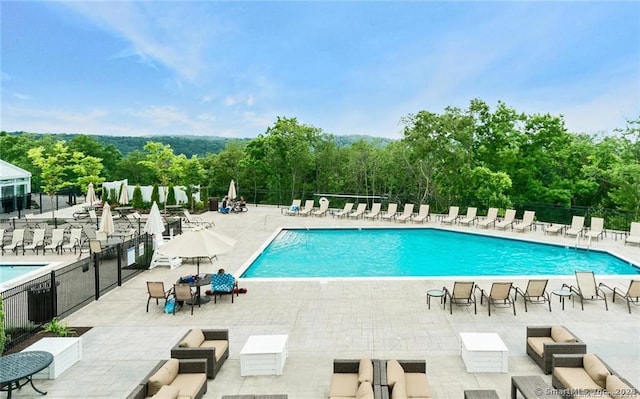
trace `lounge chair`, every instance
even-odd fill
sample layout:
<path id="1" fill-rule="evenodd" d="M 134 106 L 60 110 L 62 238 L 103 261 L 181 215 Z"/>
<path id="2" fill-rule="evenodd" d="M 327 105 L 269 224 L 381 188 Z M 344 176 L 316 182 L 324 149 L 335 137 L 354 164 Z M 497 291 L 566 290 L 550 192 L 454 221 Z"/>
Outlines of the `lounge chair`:
<path id="1" fill-rule="evenodd" d="M 312 199 L 310 200 L 306 200 L 304 206 L 298 213 L 299 216 L 306 216 L 310 215 L 313 210 L 315 201 Z"/>
<path id="2" fill-rule="evenodd" d="M 640 305 L 640 280 L 631 280 L 626 292 L 622 289 L 618 287 L 612 288 L 603 283 L 599 283 L 599 287 L 605 287 L 613 292 L 612 300 L 615 303 L 616 296 L 618 296 L 626 301 L 628 306 L 628 310 L 631 315 L 631 303 L 637 306 Z"/>
<path id="3" fill-rule="evenodd" d="M 356 219 L 364 216 L 366 210 L 367 204 L 368 203 L 359 203 L 355 211 L 349 214 L 348 213 L 348 218 L 351 218 Z"/>
<path id="4" fill-rule="evenodd" d="M 565 235 L 568 236 L 581 236 L 584 228 L 584 222 L 585 218 L 582 216 L 573 216 L 571 226 L 565 231 Z"/>
<path id="5" fill-rule="evenodd" d="M 512 282 L 494 282 L 491 287 L 491 290 L 488 292 L 476 286 L 481 292 L 481 305 L 486 297 L 488 308 L 488 315 L 491 316 L 491 307 L 492 303 L 496 307 L 512 307 L 513 309 L 514 317 L 516 314 L 516 310 L 514 301 L 511 297 Z"/>
<path id="6" fill-rule="evenodd" d="M 214 227 L 214 223 L 205 221 L 200 217 L 196 217 L 191 215 L 187 209 L 183 209 L 183 223 L 185 223 L 187 228 L 194 228 L 199 227 L 210 228 Z"/>
<path id="7" fill-rule="evenodd" d="M 164 282 L 157 282 L 147 281 L 147 285 L 148 297 L 146 308 L 146 312 L 148 312 L 150 300 L 155 298 L 157 306 L 159 303 L 159 299 L 164 299 L 165 302 L 163 306 L 163 310 L 172 289 L 166 290 L 164 288 Z"/>
<path id="8" fill-rule="evenodd" d="M 385 220 L 391 220 L 395 218 L 396 217 L 397 209 L 397 204 L 395 203 L 390 203 L 386 212 L 381 215 L 381 219 Z"/>
<path id="9" fill-rule="evenodd" d="M 181 307 L 190 304 L 191 306 L 191 315 L 193 315 L 193 308 L 196 301 L 199 304 L 197 297 L 196 298 L 197 293 L 193 291 L 190 285 L 185 283 L 177 283 L 173 285 L 173 289 L 172 293 L 176 302 L 176 306 L 173 307 L 173 315 L 175 315 L 175 311 L 178 306 L 177 305 L 182 302 Z"/>
<path id="10" fill-rule="evenodd" d="M 161 254 L 156 250 L 153 254 L 152 259 L 149 266 L 149 270 L 159 266 L 167 266 L 172 270 L 182 265 L 182 258 L 175 256 L 167 256 Z"/>
<path id="11" fill-rule="evenodd" d="M 234 276 L 228 273 L 216 273 L 211 276 L 211 294 L 214 298 L 214 303 L 217 303 L 217 297 L 221 297 L 228 294 L 231 296 L 231 302 L 234 303 L 234 290 L 237 297 L 238 295 L 237 290 L 238 286 L 237 282 Z"/>
<path id="12" fill-rule="evenodd" d="M 595 277 L 593 271 L 587 271 L 583 272 L 575 271 L 577 286 L 563 284 L 561 288 L 567 288 L 571 293 L 580 298 L 582 310 L 584 310 L 584 300 L 604 300 L 606 310 L 608 310 L 608 306 L 605 293 L 596 283 Z M 574 297 L 572 294 L 572 302 Z"/>
<path id="13" fill-rule="evenodd" d="M 478 219 L 476 215 L 477 213 L 477 208 L 475 207 L 470 207 L 467 209 L 467 213 L 465 217 L 458 220 L 458 224 L 463 224 L 468 226 L 472 224 Z"/>
<path id="14" fill-rule="evenodd" d="M 535 211 L 525 211 L 523 217 L 522 222 L 519 223 L 513 226 L 514 231 L 515 230 L 524 232 L 525 228 L 529 228 L 530 231 L 534 222 L 535 215 Z"/>
<path id="15" fill-rule="evenodd" d="M 601 239 L 605 233 L 604 228 L 604 219 L 597 217 L 591 217 L 591 225 L 589 229 L 586 233 L 586 237 L 591 240 L 594 239 Z"/>
<path id="16" fill-rule="evenodd" d="M 379 217 L 381 209 L 381 203 L 374 203 L 373 202 L 372 207 L 370 212 L 364 214 L 364 218 L 374 220 Z"/>
<path id="17" fill-rule="evenodd" d="M 430 219 L 430 217 L 429 212 L 430 208 L 429 204 L 421 204 L 419 210 L 418 215 L 413 218 L 413 222 L 416 223 L 423 223 L 428 220 Z"/>
<path id="18" fill-rule="evenodd" d="M 44 251 L 45 241 L 45 237 L 46 229 L 35 229 L 32 234 L 32 238 L 29 244 L 25 244 L 22 246 L 23 250 L 23 255 L 26 250 L 31 250 L 37 254 L 39 248 L 43 248 L 43 253 Z"/>
<path id="19" fill-rule="evenodd" d="M 283 212 L 287 215 L 298 215 L 296 214 L 300 211 L 301 205 L 301 199 L 294 199 L 290 207 Z"/>
<path id="20" fill-rule="evenodd" d="M 15 229 L 12 234 L 12 239 L 11 243 L 7 246 L 4 247 L 5 250 L 11 250 L 11 251 L 16 253 L 17 256 L 18 252 L 18 248 L 24 246 L 24 239 L 25 229 Z"/>
<path id="21" fill-rule="evenodd" d="M 452 224 L 458 219 L 459 207 L 457 206 L 450 206 L 448 216 L 443 218 L 441 221 L 442 224 Z"/>
<path id="22" fill-rule="evenodd" d="M 552 326 L 527 326 L 526 331 L 526 353 L 538 364 L 545 374 L 550 374 L 552 371 L 553 358 L 554 354 L 582 354 L 586 353 L 586 344 L 578 338 L 571 332 L 563 326 L 558 325 Z"/>
<path id="23" fill-rule="evenodd" d="M 518 301 L 517 300 L 517 295 L 520 294 L 523 299 L 526 313 L 528 311 L 527 306 L 527 302 L 538 304 L 542 304 L 547 303 L 550 313 L 551 311 L 551 305 L 550 296 L 546 289 L 548 283 L 548 279 L 529 279 L 525 291 L 518 287 L 514 287 L 516 293 L 514 297 L 514 302 Z"/>
<path id="24" fill-rule="evenodd" d="M 493 207 L 488 209 L 488 211 L 487 215 L 484 219 L 479 221 L 477 224 L 478 227 L 488 228 L 489 225 L 493 225 L 495 228 L 496 219 L 497 221 L 498 208 L 493 208 Z"/>
<path id="25" fill-rule="evenodd" d="M 473 302 L 474 308 L 474 313 L 477 314 L 477 309 L 476 300 L 474 292 L 474 282 L 454 282 L 453 289 L 450 291 L 445 287 L 441 290 L 445 292 L 445 301 L 448 297 L 450 306 L 450 314 L 452 314 L 452 307 L 454 304 L 459 305 L 471 305 Z"/>
<path id="26" fill-rule="evenodd" d="M 312 216 L 324 216 L 328 213 L 329 209 L 329 200 L 323 201 L 321 199 L 319 209 L 311 212 Z"/>
<path id="27" fill-rule="evenodd" d="M 548 224 L 550 225 L 544 227 L 544 234 L 551 234 L 555 235 L 558 234 L 562 234 L 567 227 L 566 225 L 562 224 Z"/>
<path id="28" fill-rule="evenodd" d="M 506 210 L 504 218 L 500 221 L 494 224 L 494 228 L 499 229 L 506 229 L 507 225 L 512 227 L 515 220 L 516 211 L 513 209 L 509 209 L 507 210 Z"/>
<path id="29" fill-rule="evenodd" d="M 3 254 L 4 252 L 4 241 L 5 229 L 0 229 L 0 249 Z"/>
<path id="30" fill-rule="evenodd" d="M 332 215 L 339 218 L 343 217 L 347 217 L 351 212 L 354 205 L 355 204 L 351 202 L 347 202 L 349 203 L 346 203 L 342 211 L 336 213 Z"/>
<path id="31" fill-rule="evenodd" d="M 625 239 L 625 245 L 628 243 L 632 243 L 640 245 L 640 222 L 631 222 L 630 230 L 629 234 Z"/>
<path id="32" fill-rule="evenodd" d="M 404 222 L 408 220 L 410 220 L 413 215 L 414 204 L 404 204 L 403 214 L 397 217 L 397 221 Z"/>
<path id="33" fill-rule="evenodd" d="M 43 249 L 43 253 L 47 250 L 55 251 L 56 253 L 60 252 L 62 246 L 64 242 L 64 237 L 65 229 L 52 229 L 52 235 L 50 239 Z"/>

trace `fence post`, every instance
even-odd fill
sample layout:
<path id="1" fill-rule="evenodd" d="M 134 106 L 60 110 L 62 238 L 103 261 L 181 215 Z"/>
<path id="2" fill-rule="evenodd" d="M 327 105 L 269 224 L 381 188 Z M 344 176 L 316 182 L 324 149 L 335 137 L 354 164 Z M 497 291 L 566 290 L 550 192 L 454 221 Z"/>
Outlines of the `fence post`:
<path id="1" fill-rule="evenodd" d="M 100 296 L 100 285 L 99 280 L 100 282 L 99 275 L 99 264 L 98 255 L 97 253 L 93 253 L 94 264 L 94 268 L 95 272 L 94 271 L 95 283 L 95 299 L 98 300 Z"/>
<path id="2" fill-rule="evenodd" d="M 120 286 L 122 285 L 122 263 L 123 249 L 123 245 L 122 243 L 118 243 L 116 247 L 117 257 L 117 285 Z"/>
<path id="3" fill-rule="evenodd" d="M 51 278 L 50 276 L 51 284 L 51 313 L 54 317 L 58 317 L 57 300 L 57 285 L 56 280 L 55 271 L 51 271 Z"/>

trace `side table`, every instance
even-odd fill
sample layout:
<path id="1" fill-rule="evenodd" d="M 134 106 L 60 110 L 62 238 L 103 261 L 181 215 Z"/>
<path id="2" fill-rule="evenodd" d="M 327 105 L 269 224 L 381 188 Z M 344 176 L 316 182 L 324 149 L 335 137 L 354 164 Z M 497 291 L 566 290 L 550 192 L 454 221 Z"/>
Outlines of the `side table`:
<path id="1" fill-rule="evenodd" d="M 437 290 L 428 290 L 427 292 L 427 296 L 426 301 L 428 305 L 428 309 L 430 309 L 430 306 L 431 298 L 434 297 L 440 298 L 441 305 L 442 303 L 444 309 L 446 306 L 445 292 L 443 290 L 439 290 L 435 289 Z"/>
<path id="2" fill-rule="evenodd" d="M 496 391 L 494 390 L 465 390 L 464 393 L 464 399 L 499 399 L 499 397 Z"/>
<path id="3" fill-rule="evenodd" d="M 554 393 L 555 389 L 548 384 L 540 376 L 534 375 L 536 376 L 515 376 L 511 378 L 511 399 L 516 399 L 518 390 L 525 399 L 562 399 L 561 395 Z"/>
<path id="4" fill-rule="evenodd" d="M 566 309 L 565 308 L 565 298 L 570 297 L 571 297 L 571 291 L 570 291 L 566 289 L 558 289 L 552 291 L 552 294 L 558 296 L 562 305 L 562 310 Z"/>

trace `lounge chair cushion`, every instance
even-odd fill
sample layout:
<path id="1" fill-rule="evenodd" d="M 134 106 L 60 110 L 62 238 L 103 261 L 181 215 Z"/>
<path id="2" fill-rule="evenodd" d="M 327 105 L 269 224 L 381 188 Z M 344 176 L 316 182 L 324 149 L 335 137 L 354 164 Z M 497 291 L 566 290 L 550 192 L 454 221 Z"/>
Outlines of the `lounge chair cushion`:
<path id="1" fill-rule="evenodd" d="M 578 367 L 555 367 L 552 372 L 562 384 L 562 385 L 568 389 L 580 389 L 595 390 L 602 389 L 587 373 L 584 368 Z"/>
<path id="2" fill-rule="evenodd" d="M 361 382 L 357 390 L 356 399 L 374 399 L 374 395 L 373 388 L 371 384 L 371 382 Z"/>
<path id="3" fill-rule="evenodd" d="M 330 388 L 329 397 L 333 399 L 346 398 L 352 398 L 356 397 L 358 386 L 358 375 L 354 373 L 333 373 Z"/>
<path id="4" fill-rule="evenodd" d="M 405 374 L 407 397 L 410 398 L 429 398 L 431 397 L 427 378 L 425 373 L 411 373 L 409 372 Z"/>
<path id="5" fill-rule="evenodd" d="M 600 387 L 605 388 L 606 384 L 606 378 L 610 373 L 605 365 L 593 354 L 585 354 L 583 358 L 583 366 L 588 375 L 597 383 Z"/>
<path id="6" fill-rule="evenodd" d="M 170 385 L 165 385 L 161 387 L 161 388 L 156 394 L 152 396 L 152 399 L 177 399 L 179 395 L 180 391 L 177 387 L 174 387 Z"/>
<path id="7" fill-rule="evenodd" d="M 151 376 L 148 381 L 147 393 L 152 396 L 159 392 L 162 386 L 171 384 L 174 380 L 178 374 L 179 366 L 179 360 L 172 358 L 163 364 L 158 371 Z"/>
<path id="8" fill-rule="evenodd" d="M 399 381 L 394 384 L 391 394 L 391 399 L 408 399 L 407 392 L 406 383 L 403 381 Z"/>
<path id="9" fill-rule="evenodd" d="M 400 383 L 405 384 L 405 375 L 404 370 L 397 360 L 392 359 L 387 361 L 387 383 L 389 387 L 393 388 L 396 383 Z"/>
<path id="10" fill-rule="evenodd" d="M 197 348 L 201 346 L 205 339 L 203 332 L 199 329 L 192 329 L 184 338 L 179 344 L 179 347 L 190 348 Z"/>
<path id="11" fill-rule="evenodd" d="M 359 371 L 358 380 L 360 383 L 365 382 L 373 383 L 373 364 L 371 360 L 367 358 L 360 359 L 359 367 Z"/>
<path id="12" fill-rule="evenodd" d="M 563 327 L 561 326 L 552 326 L 551 329 L 551 338 L 556 342 L 575 342 L 576 340 L 574 336 Z"/>
<path id="13" fill-rule="evenodd" d="M 197 395 L 199 390 L 202 386 L 207 384 L 207 377 L 206 373 L 187 373 L 183 374 L 178 374 L 174 380 L 171 385 L 178 388 L 180 392 L 179 397 L 180 399 L 187 398 L 195 399 Z"/>
<path id="14" fill-rule="evenodd" d="M 638 399 L 640 396 L 636 394 L 631 396 L 630 392 L 631 388 L 616 375 L 609 375 L 606 379 L 606 390 L 612 395 L 613 399 Z"/>
<path id="15" fill-rule="evenodd" d="M 228 340 L 206 340 L 199 346 L 202 348 L 215 348 L 216 361 L 220 361 L 222 357 L 226 351 L 228 347 Z"/>
<path id="16" fill-rule="evenodd" d="M 529 345 L 534 351 L 538 356 L 542 357 L 544 353 L 544 344 L 547 343 L 554 343 L 555 341 L 550 337 L 528 337 L 527 342 Z"/>

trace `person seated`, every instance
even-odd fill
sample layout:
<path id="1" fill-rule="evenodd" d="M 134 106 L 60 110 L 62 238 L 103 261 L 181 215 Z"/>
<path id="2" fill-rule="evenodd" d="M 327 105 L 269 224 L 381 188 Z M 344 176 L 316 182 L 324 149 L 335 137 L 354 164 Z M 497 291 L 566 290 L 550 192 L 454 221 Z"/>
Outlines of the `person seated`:
<path id="1" fill-rule="evenodd" d="M 231 208 L 229 202 L 228 196 L 225 196 L 222 202 L 221 206 L 218 210 L 220 213 L 227 214 L 231 211 Z"/>
<path id="2" fill-rule="evenodd" d="M 217 274 L 212 275 L 211 280 L 211 291 L 212 295 L 216 296 L 220 296 L 223 294 L 232 294 L 232 303 L 234 290 L 237 286 L 236 278 L 233 275 L 226 273 L 224 269 L 220 268 Z"/>
<path id="3" fill-rule="evenodd" d="M 239 212 L 246 211 L 248 210 L 246 206 L 246 201 L 244 197 L 245 196 L 241 196 L 239 200 L 239 201 L 236 202 L 235 205 L 234 211 Z"/>

